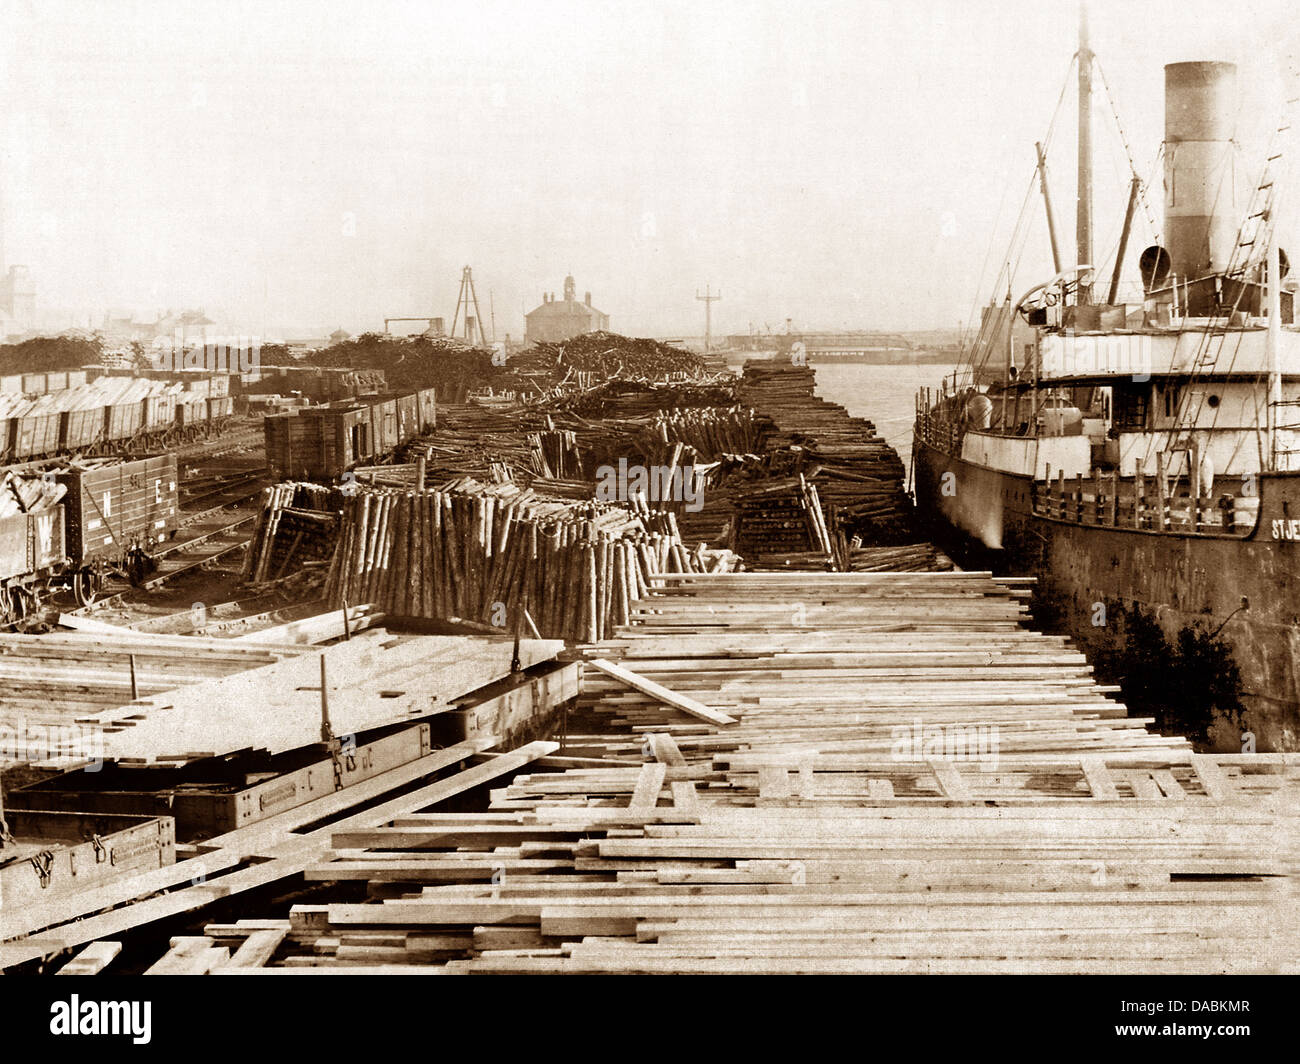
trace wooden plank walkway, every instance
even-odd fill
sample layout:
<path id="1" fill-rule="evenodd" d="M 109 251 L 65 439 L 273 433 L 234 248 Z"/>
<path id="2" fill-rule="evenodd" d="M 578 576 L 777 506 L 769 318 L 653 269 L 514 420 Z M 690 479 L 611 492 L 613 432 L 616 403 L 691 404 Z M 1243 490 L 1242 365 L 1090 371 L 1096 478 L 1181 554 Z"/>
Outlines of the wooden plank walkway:
<path id="1" fill-rule="evenodd" d="M 409 812 L 334 832 L 330 850 L 304 868 L 308 881 L 367 881 L 369 899 L 295 907 L 289 918 L 208 926 L 204 943 L 177 940 L 177 966 L 193 950 L 211 972 L 823 972 L 1295 972 L 1299 955 L 1300 755 L 1196 755 L 1184 740 L 1157 735 L 1124 714 L 1068 643 L 1019 627 L 1021 585 L 977 573 L 688 576 L 668 578 L 636 605 L 636 622 L 587 652 L 735 721 L 717 726 L 597 669 L 591 669 L 562 754 L 494 791 L 488 812 Z"/>

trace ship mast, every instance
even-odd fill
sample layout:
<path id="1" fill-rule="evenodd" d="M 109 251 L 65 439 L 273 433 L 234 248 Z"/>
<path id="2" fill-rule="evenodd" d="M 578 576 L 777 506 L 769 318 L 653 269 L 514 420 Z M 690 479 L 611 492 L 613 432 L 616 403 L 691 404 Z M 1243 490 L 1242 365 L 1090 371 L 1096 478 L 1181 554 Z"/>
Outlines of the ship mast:
<path id="1" fill-rule="evenodd" d="M 1079 16 L 1078 83 L 1078 187 L 1076 229 L 1077 263 L 1092 263 L 1092 125 L 1091 106 L 1093 54 L 1090 50 L 1088 28 L 1086 0 L 1081 0 Z M 1081 274 L 1077 292 L 1077 304 L 1082 305 L 1091 303 L 1091 283 L 1086 283 Z"/>
<path id="2" fill-rule="evenodd" d="M 1267 460 L 1269 470 L 1277 470 L 1278 448 L 1278 423 L 1282 399 L 1280 364 L 1281 323 L 1280 298 L 1280 254 L 1277 238 L 1277 228 L 1274 224 L 1270 229 L 1267 263 L 1267 356 L 1268 378 L 1267 427 Z M 1272 208 L 1276 212 L 1276 200 Z"/>

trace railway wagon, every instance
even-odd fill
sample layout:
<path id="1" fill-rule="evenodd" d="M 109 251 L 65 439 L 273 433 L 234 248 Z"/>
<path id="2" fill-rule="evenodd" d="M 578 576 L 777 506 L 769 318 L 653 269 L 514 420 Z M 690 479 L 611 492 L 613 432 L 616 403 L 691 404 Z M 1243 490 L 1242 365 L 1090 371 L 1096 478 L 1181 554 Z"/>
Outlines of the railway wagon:
<path id="1" fill-rule="evenodd" d="M 268 464 L 286 476 L 331 480 L 355 465 L 378 458 L 436 425 L 435 397 L 433 388 L 419 392 L 339 401 L 327 405 L 267 416 L 263 420 Z"/>
<path id="2" fill-rule="evenodd" d="M 110 405 L 104 408 L 106 419 L 106 440 L 114 442 L 133 439 L 139 431 L 143 420 L 143 405 L 138 400 Z"/>
<path id="3" fill-rule="evenodd" d="M 98 591 L 106 574 L 119 570 L 136 582 L 150 571 L 149 553 L 177 530 L 179 508 L 176 457 L 171 454 L 88 466 L 72 466 L 52 473 L 67 489 L 64 499 L 66 548 L 73 591 L 79 601 L 89 601 Z"/>
<path id="4" fill-rule="evenodd" d="M 266 416 L 263 421 L 268 465 L 289 476 L 309 478 L 330 479 L 362 460 L 374 455 L 372 413 L 368 407 L 319 407 Z"/>
<path id="5" fill-rule="evenodd" d="M 419 390 L 416 394 L 418 413 L 420 426 L 419 433 L 431 432 L 436 428 L 437 421 L 436 414 L 436 396 L 433 388 Z"/>
<path id="6" fill-rule="evenodd" d="M 210 421 L 215 424 L 234 415 L 234 398 L 228 395 L 223 396 L 213 396 L 208 399 L 209 417 Z"/>
<path id="7" fill-rule="evenodd" d="M 64 507 L 61 503 L 34 512 L 20 513 L 0 518 L 0 619 L 8 621 L 24 616 L 36 606 L 38 586 L 52 572 L 62 568 L 66 556 Z"/>
<path id="8" fill-rule="evenodd" d="M 383 398 L 373 402 L 366 401 L 371 413 L 372 427 L 371 438 L 374 442 L 372 453 L 378 455 L 395 449 L 401 441 L 398 429 L 398 416 L 396 399 Z"/>
<path id="9" fill-rule="evenodd" d="M 18 417 L 10 420 L 11 433 L 9 451 L 14 460 L 23 461 L 58 451 L 62 416 L 57 412 Z"/>
<path id="10" fill-rule="evenodd" d="M 142 400 L 142 430 L 147 433 L 164 433 L 175 427 L 177 399 L 175 393 L 166 393 L 147 397 Z"/>
<path id="11" fill-rule="evenodd" d="M 396 398 L 398 441 L 406 441 L 419 434 L 420 430 L 418 396 L 415 392 L 408 395 L 401 395 Z"/>
<path id="12" fill-rule="evenodd" d="M 206 431 L 209 421 L 208 410 L 209 412 L 208 399 L 204 397 L 190 397 L 188 392 L 178 397 L 176 408 L 176 425 L 178 434 L 181 439 L 190 440 L 198 437 Z"/>
<path id="13" fill-rule="evenodd" d="M 62 415 L 60 442 L 60 449 L 69 452 L 85 451 L 97 447 L 104 441 L 107 428 L 105 408 L 96 406 L 95 408 L 65 411 Z"/>

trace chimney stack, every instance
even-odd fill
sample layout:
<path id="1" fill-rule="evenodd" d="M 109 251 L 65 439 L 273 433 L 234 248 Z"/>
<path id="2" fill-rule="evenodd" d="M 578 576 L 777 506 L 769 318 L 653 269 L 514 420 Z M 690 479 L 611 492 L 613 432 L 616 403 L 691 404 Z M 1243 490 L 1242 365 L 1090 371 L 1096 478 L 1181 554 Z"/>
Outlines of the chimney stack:
<path id="1" fill-rule="evenodd" d="M 591 308 L 591 302 L 592 298 L 590 290 L 585 293 L 585 305 Z"/>
<path id="2" fill-rule="evenodd" d="M 1234 120 L 1236 108 L 1236 65 L 1231 63 L 1207 61 L 1166 64 L 1165 179 L 1165 234 L 1172 270 L 1180 282 L 1193 281 L 1227 269 L 1233 253 L 1241 212 L 1234 172 Z M 1213 286 L 1205 285 L 1191 295 L 1189 313 L 1199 316 L 1212 312 Z"/>

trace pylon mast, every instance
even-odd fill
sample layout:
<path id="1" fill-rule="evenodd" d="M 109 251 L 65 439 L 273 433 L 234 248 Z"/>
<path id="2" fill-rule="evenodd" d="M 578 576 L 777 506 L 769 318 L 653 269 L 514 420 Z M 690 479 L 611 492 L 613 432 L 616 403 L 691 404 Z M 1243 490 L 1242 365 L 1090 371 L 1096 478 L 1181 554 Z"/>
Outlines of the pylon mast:
<path id="1" fill-rule="evenodd" d="M 705 303 L 706 312 L 705 349 L 706 355 L 711 348 L 711 303 L 722 299 L 721 292 L 714 294 L 711 293 L 711 288 L 706 284 L 706 292 L 703 296 L 697 292 L 696 299 Z"/>
<path id="2" fill-rule="evenodd" d="M 474 330 L 478 329 L 478 345 L 486 346 L 487 342 L 474 284 L 471 267 L 467 265 L 463 268 L 461 281 L 457 302 L 449 335 L 453 337 L 457 336 L 457 329 L 463 307 L 465 318 L 464 324 L 465 332 L 465 339 L 472 344 L 475 343 Z M 470 316 L 471 305 L 474 313 Z"/>

